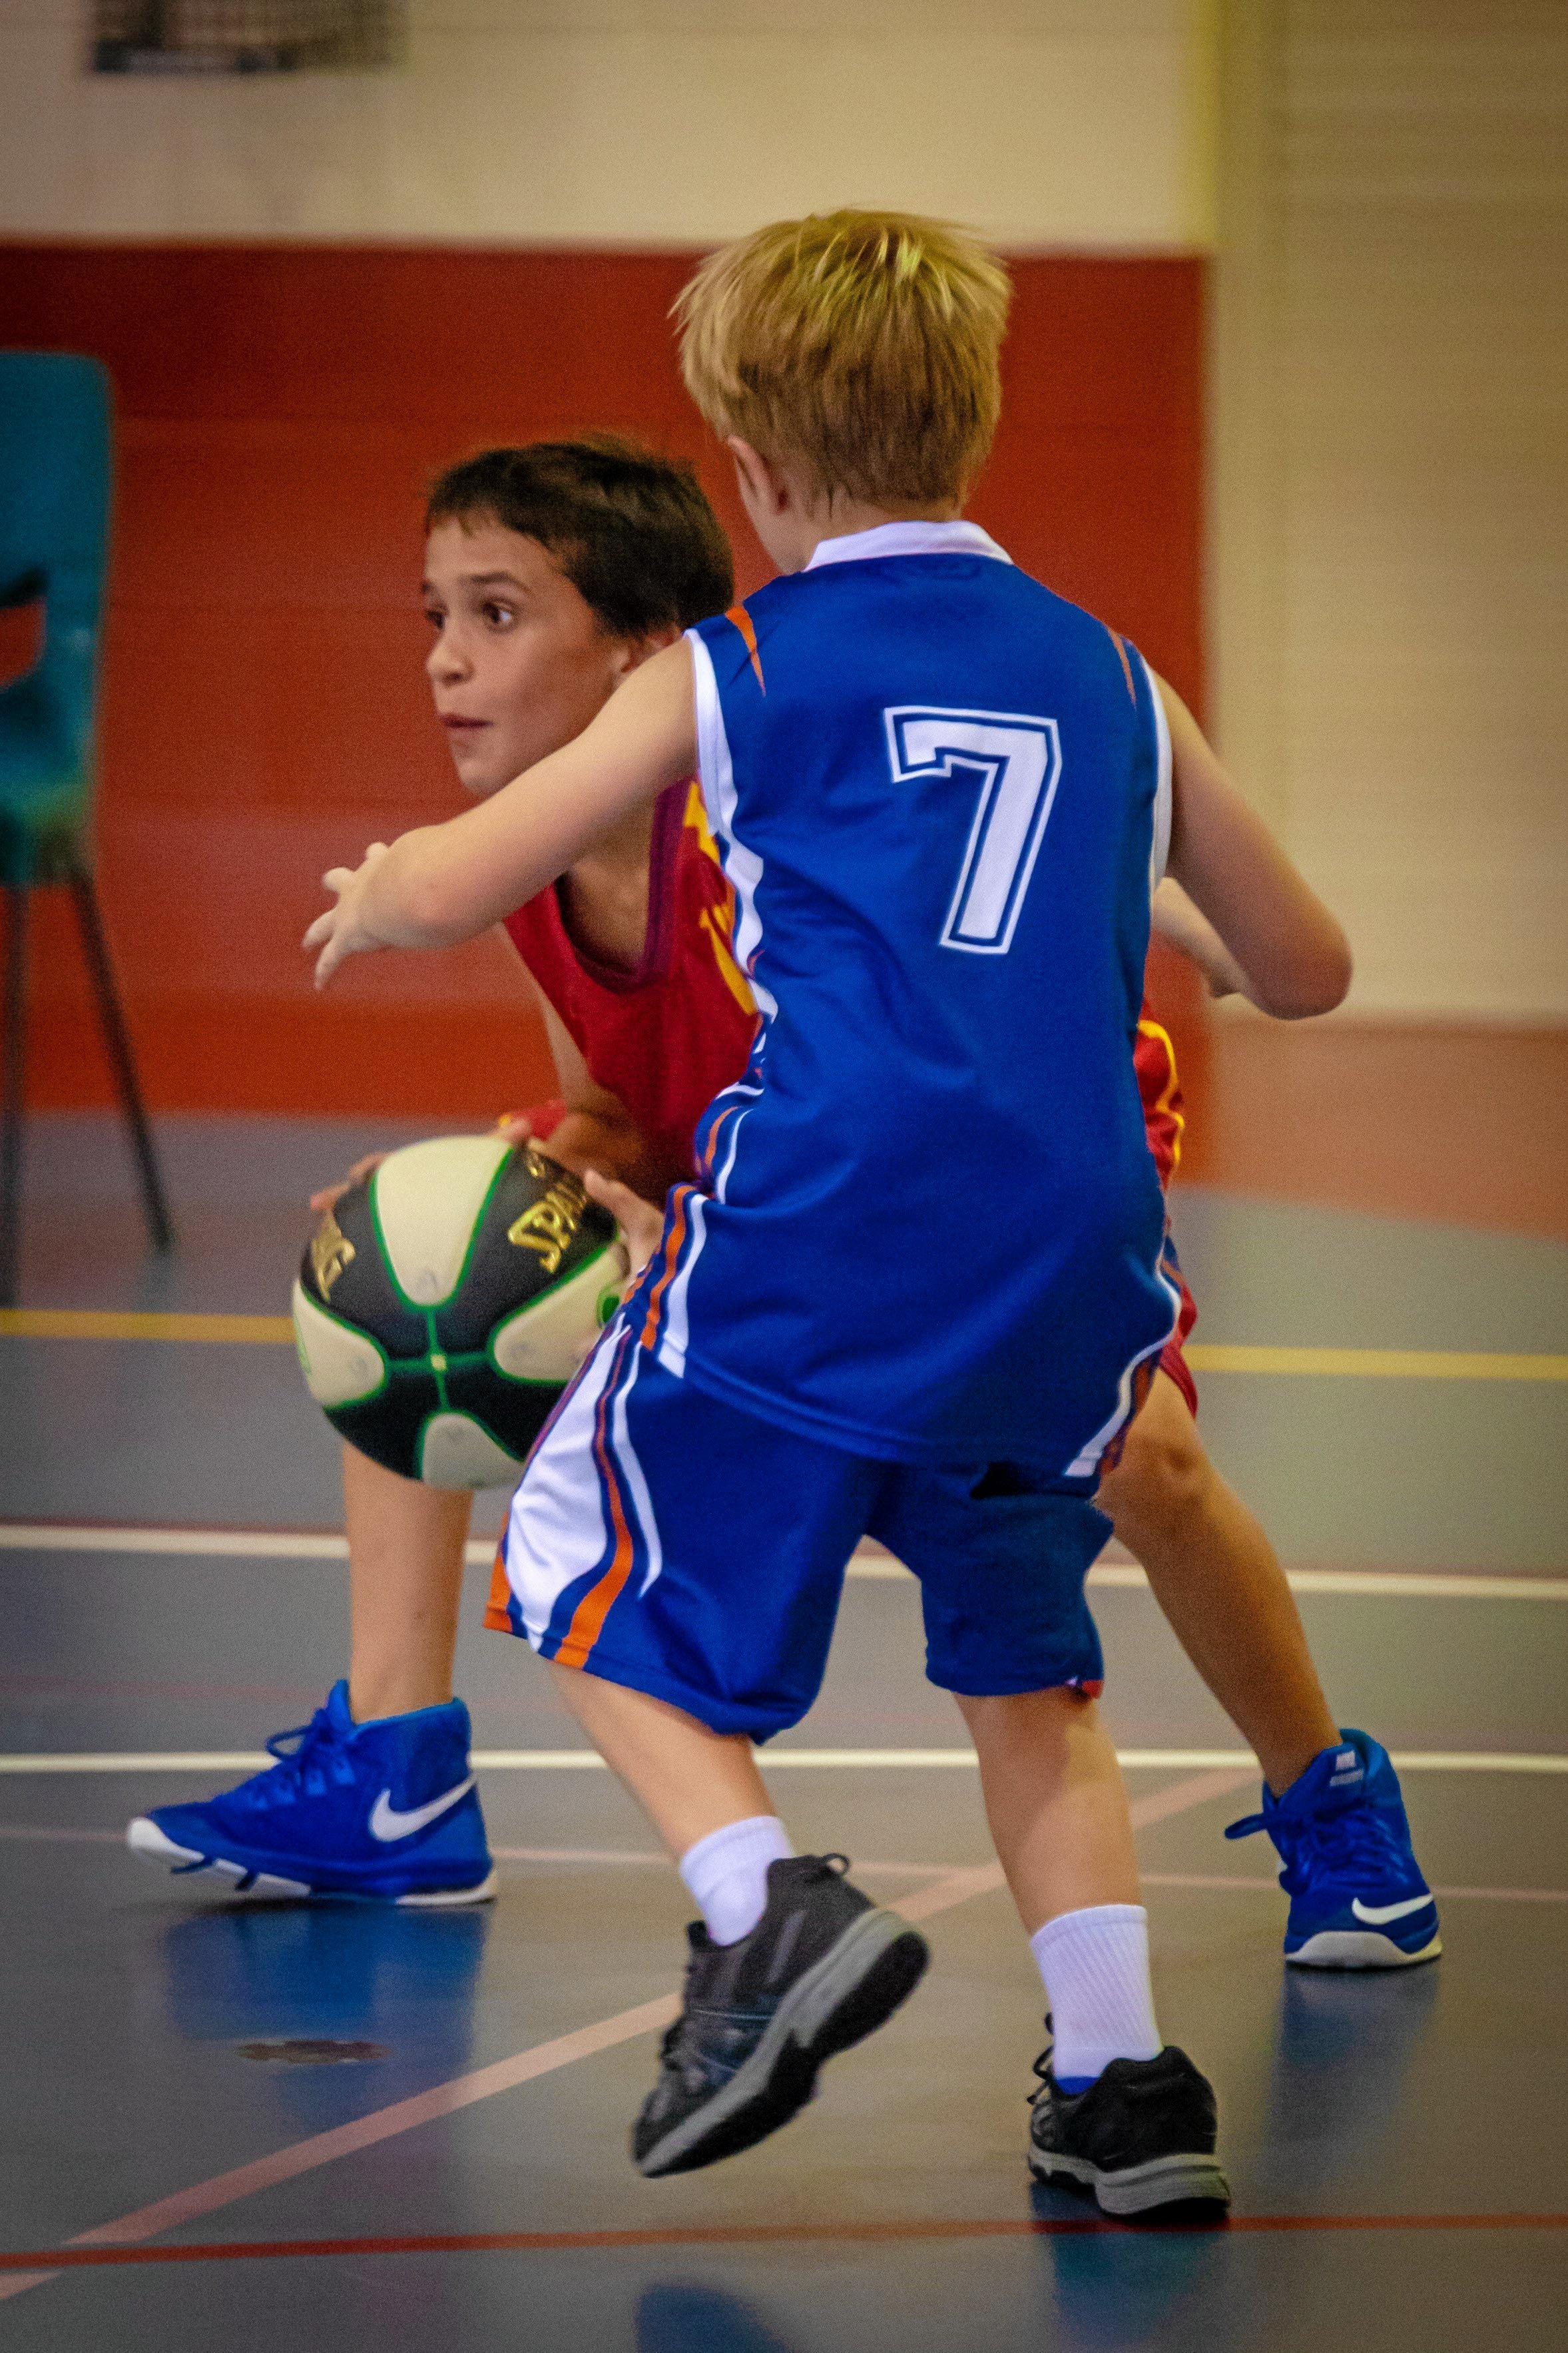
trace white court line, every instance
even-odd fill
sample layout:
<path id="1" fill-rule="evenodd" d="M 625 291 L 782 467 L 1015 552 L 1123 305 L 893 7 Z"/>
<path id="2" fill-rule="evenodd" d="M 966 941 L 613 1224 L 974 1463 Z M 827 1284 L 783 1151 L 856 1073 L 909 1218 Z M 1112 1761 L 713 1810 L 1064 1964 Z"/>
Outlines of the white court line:
<path id="1" fill-rule="evenodd" d="M 1351 1596 L 1505 1601 L 1568 1599 L 1568 1577 L 1512 1576 L 1502 1574 L 1296 1568 L 1285 1570 L 1287 1583 L 1294 1592 Z M 1148 1588 L 1147 1575 L 1137 1564 L 1102 1561 L 1090 1569 L 1087 1581 L 1091 1588 Z M 855 1563 L 850 1574 L 878 1574 Z"/>
<path id="2" fill-rule="evenodd" d="M 69 1554 L 99 1553 L 176 1557 L 340 1561 L 349 1556 L 345 1536 L 329 1532 L 215 1529 L 0 1521 L 0 1550 Z M 1568 1577 L 1305 1567 L 1287 1570 L 1287 1582 L 1297 1592 L 1379 1597 L 1511 1601 L 1568 1599 Z M 1146 1573 L 1117 1548 L 1089 1570 L 1090 1588 L 1147 1589 Z M 903 1582 L 910 1573 L 879 1546 L 858 1550 L 847 1572 L 855 1580 Z M 468 1565 L 487 1567 L 494 1558 L 495 1540 L 475 1538 L 465 1546 Z"/>
<path id="3" fill-rule="evenodd" d="M 625 1867 L 670 1869 L 669 1857 L 654 1850 L 622 1851 L 595 1849 L 492 1846 L 489 1851 L 495 1862 L 550 1865 L 578 1865 L 603 1868 Z M 0 1841 L 54 1843 L 88 1843 L 126 1848 L 123 1829 L 91 1829 L 64 1826 L 0 1823 Z M 857 1855 L 852 1865 L 857 1878 L 889 1877 L 931 1880 L 950 1876 L 961 1865 L 923 1862 L 867 1860 Z"/>
<path id="4" fill-rule="evenodd" d="M 266 1751 L 239 1752 L 58 1752 L 0 1754 L 0 1775 L 110 1774 L 166 1771 L 212 1773 L 264 1769 L 274 1761 Z M 916 1770 L 975 1768 L 974 1750 L 952 1746 L 913 1749 L 782 1748 L 770 1746 L 761 1753 L 764 1769 Z M 1415 1772 L 1568 1774 L 1568 1754 L 1495 1752 L 1395 1751 L 1390 1753 L 1396 1769 Z M 1119 1749 L 1117 1757 L 1123 1768 L 1199 1771 L 1243 1771 L 1250 1778 L 1258 1769 L 1256 1758 L 1242 1749 Z M 604 1760 L 591 1749 L 475 1750 L 470 1759 L 478 1770 L 604 1770 Z"/>
<path id="5" fill-rule="evenodd" d="M 496 1862 L 608 1867 L 669 1867 L 668 1856 L 655 1851 L 504 1847 L 490 1849 Z M 1278 1894 L 1279 1882 L 1274 1877 L 1140 1872 L 1141 1883 L 1148 1887 Z M 83 1842 L 124 1847 L 122 1831 L 0 1823 L 0 1841 L 36 1842 Z M 1440 1899 L 1552 1904 L 1568 1903 L 1568 1889 L 1535 1889 L 1439 1885 L 1431 1892 Z M 858 1877 L 901 1877 L 932 1880 L 950 1877 L 959 1866 L 910 1861 L 890 1862 L 857 1859 L 853 1867 Z M 1158 1818 L 1148 1810 L 1152 1801 L 1144 1799 L 1138 1816 L 1141 1823 Z M 1251 1771 L 1236 1777 L 1237 1783 L 1252 1780 Z M 1215 1794 L 1221 1792 L 1221 1777 L 1215 1776 Z M 900 1906 L 907 1912 L 913 1896 Z"/>
<path id="6" fill-rule="evenodd" d="M 1243 1877 L 1231 1874 L 1158 1873 L 1140 1871 L 1140 1885 L 1147 1887 L 1279 1894 L 1279 1883 L 1277 1878 Z M 1445 1901 L 1455 1900 L 1556 1904 L 1568 1902 L 1568 1890 L 1475 1887 L 1471 1886 L 1433 1885 L 1431 1894 Z"/>
<path id="7" fill-rule="evenodd" d="M 580 2029 L 214 2178 L 72 2237 L 69 2246 L 133 2244 L 333 2161 L 666 2025 L 677 2012 L 676 1998 L 665 1997 Z M 910 1920 L 926 1920 L 1004 1885 L 998 1864 L 945 1869 L 933 1883 L 900 1902 L 900 1914 Z M 1241 1777 L 1234 1772 L 1200 1773 L 1136 1800 L 1130 1810 L 1135 1827 L 1168 1819 L 1234 1789 Z M 5 2300 L 59 2275 L 43 2269 L 0 2279 L 0 2300 Z"/>

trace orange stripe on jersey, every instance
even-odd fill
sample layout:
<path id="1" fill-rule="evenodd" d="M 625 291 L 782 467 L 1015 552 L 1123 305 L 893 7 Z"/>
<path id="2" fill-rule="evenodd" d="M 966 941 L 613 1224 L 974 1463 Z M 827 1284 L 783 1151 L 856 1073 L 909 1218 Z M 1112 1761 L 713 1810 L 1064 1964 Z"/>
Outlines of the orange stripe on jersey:
<path id="1" fill-rule="evenodd" d="M 555 1652 L 555 1662 L 570 1667 L 583 1666 L 599 1637 L 605 1617 L 626 1584 L 632 1565 L 633 1543 L 618 1476 L 607 1439 L 608 1410 L 618 1376 L 618 1365 L 612 1371 L 596 1409 L 592 1451 L 601 1475 L 608 1504 L 615 1542 L 611 1561 L 603 1575 L 579 1603 L 567 1633 Z"/>
<path id="2" fill-rule="evenodd" d="M 725 617 L 735 628 L 744 642 L 761 691 L 765 694 L 766 690 L 757 641 L 752 619 L 743 604 L 738 604 L 727 611 Z"/>
<path id="3" fill-rule="evenodd" d="M 687 1185 L 675 1187 L 672 1202 L 673 1212 L 663 1247 L 664 1267 L 651 1292 L 640 1339 L 643 1346 L 652 1347 L 655 1342 L 663 1297 L 675 1273 L 687 1233 L 687 1202 L 695 1187 Z"/>
<path id="4" fill-rule="evenodd" d="M 1136 707 L 1136 691 L 1124 641 L 1118 633 L 1108 628 L 1108 631 L 1118 652 L 1130 698 Z"/>
<path id="5" fill-rule="evenodd" d="M 1138 1034 L 1159 1044 L 1163 1049 L 1166 1063 L 1166 1076 L 1160 1095 L 1152 1108 L 1146 1105 L 1146 1119 L 1163 1117 L 1171 1123 L 1171 1166 L 1173 1175 L 1179 1165 L 1185 1124 L 1184 1114 L 1179 1107 L 1180 1086 L 1173 1044 L 1165 1028 L 1145 1014 L 1138 1023 Z"/>

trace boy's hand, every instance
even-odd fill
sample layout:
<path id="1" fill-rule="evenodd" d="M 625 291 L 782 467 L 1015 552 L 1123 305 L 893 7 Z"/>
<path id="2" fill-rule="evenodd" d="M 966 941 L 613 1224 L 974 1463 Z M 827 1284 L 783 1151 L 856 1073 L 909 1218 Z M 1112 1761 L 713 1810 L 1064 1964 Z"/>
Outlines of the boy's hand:
<path id="1" fill-rule="evenodd" d="M 332 1208 L 347 1191 L 365 1181 L 389 1155 L 384 1152 L 365 1155 L 353 1165 L 344 1178 L 312 1194 L 310 1198 L 310 1208 L 317 1216 L 323 1216 Z"/>
<path id="2" fill-rule="evenodd" d="M 310 1208 L 319 1216 L 325 1215 L 348 1190 L 364 1182 L 389 1155 L 388 1152 L 377 1152 L 363 1156 L 353 1164 L 342 1179 L 310 1196 Z M 532 1136 L 531 1122 L 523 1114 L 513 1114 L 498 1121 L 494 1133 L 513 1146 L 529 1142 Z M 535 1148 L 549 1152 L 549 1144 L 540 1143 Z"/>
<path id="3" fill-rule="evenodd" d="M 1159 883 L 1152 902 L 1152 930 L 1194 962 L 1205 978 L 1211 997 L 1216 999 L 1237 994 L 1251 997 L 1247 976 L 1214 928 L 1171 877 Z"/>
<path id="4" fill-rule="evenodd" d="M 387 851 L 387 844 L 377 842 L 370 845 L 358 869 L 339 867 L 328 870 L 321 879 L 323 887 L 334 893 L 336 904 L 318 917 L 305 933 L 301 945 L 307 950 L 319 949 L 314 976 L 316 988 L 322 988 L 336 968 L 351 955 L 373 951 L 390 944 L 371 929 L 363 915 L 364 895 L 370 876 Z"/>
<path id="5" fill-rule="evenodd" d="M 658 1243 L 664 1226 L 664 1212 L 617 1180 L 591 1168 L 583 1171 L 583 1181 L 589 1195 L 616 1218 L 626 1244 L 633 1281 L 639 1275 L 647 1263 Z"/>

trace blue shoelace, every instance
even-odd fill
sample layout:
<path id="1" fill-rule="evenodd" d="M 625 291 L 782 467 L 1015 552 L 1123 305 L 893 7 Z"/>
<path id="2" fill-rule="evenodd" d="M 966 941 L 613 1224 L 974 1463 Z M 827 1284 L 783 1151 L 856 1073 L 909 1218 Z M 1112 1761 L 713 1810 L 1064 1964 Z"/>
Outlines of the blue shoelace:
<path id="1" fill-rule="evenodd" d="M 1356 1805 L 1311 1814 L 1298 1821 L 1268 1820 L 1262 1811 L 1244 1818 L 1226 1828 L 1225 1838 L 1235 1841 L 1268 1830 L 1283 1851 L 1281 1885 L 1294 1894 L 1306 1881 L 1320 1873 L 1334 1881 L 1364 1884 L 1404 1875 L 1402 1845 L 1397 1833 L 1383 1815 L 1368 1805 Z"/>
<path id="2" fill-rule="evenodd" d="M 232 1791 L 229 1799 L 260 1810 L 297 1802 L 302 1798 L 323 1795 L 329 1778 L 340 1786 L 351 1785 L 354 1778 L 341 1739 L 325 1708 L 318 1710 L 308 1724 L 280 1732 L 266 1741 L 267 1750 L 278 1762 Z"/>

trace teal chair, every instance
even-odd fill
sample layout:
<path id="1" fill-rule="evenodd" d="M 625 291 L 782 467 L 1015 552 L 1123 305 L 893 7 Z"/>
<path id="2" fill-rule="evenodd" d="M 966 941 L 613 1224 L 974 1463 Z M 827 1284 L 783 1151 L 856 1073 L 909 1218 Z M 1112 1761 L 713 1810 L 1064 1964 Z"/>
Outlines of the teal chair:
<path id="1" fill-rule="evenodd" d="M 8 906 L 3 1070 L 0 1084 L 0 1307 L 16 1304 L 18 1275 L 26 1059 L 27 940 L 30 894 L 38 886 L 62 885 L 72 892 L 90 981 L 135 1157 L 149 1236 L 155 1249 L 167 1250 L 174 1239 L 163 1181 L 133 1062 L 92 877 L 89 831 L 95 776 L 96 712 L 110 490 L 112 426 L 109 379 L 96 362 L 72 353 L 0 352 L 0 607 L 42 604 L 44 644 L 35 666 L 0 690 L 0 873 Z"/>

